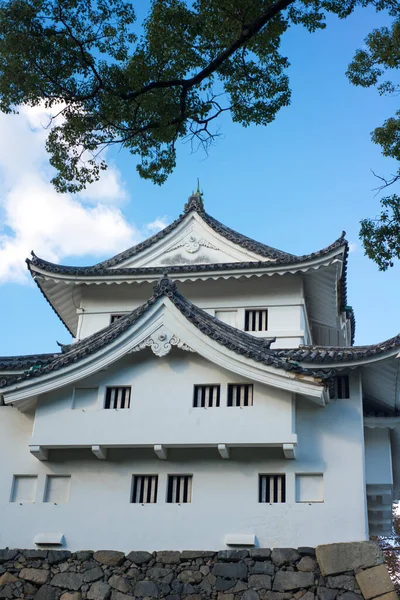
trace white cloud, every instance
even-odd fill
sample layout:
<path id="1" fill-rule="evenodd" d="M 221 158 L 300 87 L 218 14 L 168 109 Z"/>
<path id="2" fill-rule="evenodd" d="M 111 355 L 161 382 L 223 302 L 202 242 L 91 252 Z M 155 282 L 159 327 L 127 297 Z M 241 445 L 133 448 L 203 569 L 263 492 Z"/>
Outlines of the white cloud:
<path id="1" fill-rule="evenodd" d="M 2 133 L 0 139 L 0 282 L 10 281 L 19 282 L 27 281 L 25 259 L 33 248 L 38 255 L 57 263 L 67 256 L 96 255 L 111 255 L 139 241 L 143 237 L 134 225 L 129 224 L 116 204 L 127 198 L 127 193 L 119 171 L 113 165 L 102 175 L 101 180 L 79 195 L 58 194 L 50 183 L 51 173 L 44 145 L 47 134 L 48 114 L 42 107 L 22 108 L 19 115 L 0 115 L 0 129 Z"/>
<path id="2" fill-rule="evenodd" d="M 157 217 L 154 221 L 147 224 L 146 229 L 150 234 L 154 234 L 165 228 L 168 224 L 169 223 L 168 219 L 165 215 L 164 217 Z"/>

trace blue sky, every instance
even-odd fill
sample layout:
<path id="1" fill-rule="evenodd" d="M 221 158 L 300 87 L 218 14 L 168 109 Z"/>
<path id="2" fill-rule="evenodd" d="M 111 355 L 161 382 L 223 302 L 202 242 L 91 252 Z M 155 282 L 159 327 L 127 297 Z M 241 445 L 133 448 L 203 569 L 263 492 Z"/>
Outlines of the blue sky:
<path id="1" fill-rule="evenodd" d="M 398 99 L 380 98 L 375 90 L 356 89 L 346 80 L 345 71 L 355 49 L 361 46 L 366 33 L 385 22 L 385 17 L 370 10 L 360 10 L 345 22 L 330 17 L 326 30 L 311 35 L 298 27 L 285 36 L 283 47 L 291 62 L 289 73 L 292 91 L 292 105 L 280 111 L 274 123 L 265 128 L 254 126 L 244 129 L 224 117 L 220 123 L 221 137 L 205 156 L 202 150 L 192 155 L 189 143 L 180 147 L 177 168 L 164 186 L 159 187 L 140 179 L 135 170 L 135 159 L 123 151 L 108 155 L 113 168 L 100 186 L 77 198 L 59 197 L 48 184 L 51 175 L 42 149 L 43 133 L 32 115 L 1 116 L 0 167 L 0 321 L 0 355 L 56 351 L 56 341 L 69 342 L 69 335 L 37 288 L 24 274 L 23 259 L 32 249 L 45 258 L 67 264 L 92 264 L 112 255 L 155 230 L 158 220 L 168 223 L 179 215 L 199 176 L 207 211 L 228 225 L 255 239 L 295 254 L 308 253 L 329 245 L 345 230 L 352 247 L 348 273 L 348 300 L 355 310 L 357 323 L 356 344 L 376 343 L 400 332 L 398 304 L 400 265 L 383 274 L 365 257 L 358 237 L 359 219 L 379 213 L 379 201 L 374 192 L 377 182 L 370 170 L 388 176 L 396 167 L 381 156 L 379 148 L 370 142 L 370 132 L 396 111 Z"/>

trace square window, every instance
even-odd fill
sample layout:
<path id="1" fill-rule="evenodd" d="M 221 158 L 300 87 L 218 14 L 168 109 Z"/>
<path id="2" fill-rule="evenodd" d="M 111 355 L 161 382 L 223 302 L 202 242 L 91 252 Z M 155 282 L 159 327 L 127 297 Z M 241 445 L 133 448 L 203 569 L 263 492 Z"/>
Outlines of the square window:
<path id="1" fill-rule="evenodd" d="M 286 481 L 285 474 L 259 474 L 259 503 L 286 503 Z"/>
<path id="2" fill-rule="evenodd" d="M 251 332 L 268 331 L 268 309 L 252 309 L 250 310 L 245 310 L 245 331 Z"/>
<path id="3" fill-rule="evenodd" d="M 212 385 L 195 385 L 194 390 L 193 407 L 198 408 L 220 407 L 220 385 L 216 384 Z"/>
<path id="4" fill-rule="evenodd" d="M 296 502 L 323 502 L 324 500 L 323 474 L 296 474 Z"/>
<path id="5" fill-rule="evenodd" d="M 110 387 L 106 389 L 105 409 L 126 409 L 130 407 L 131 386 L 127 387 Z"/>
<path id="6" fill-rule="evenodd" d="M 238 407 L 253 406 L 253 384 L 228 384 L 227 407 Z"/>
<path id="7" fill-rule="evenodd" d="M 10 502 L 14 502 L 27 503 L 32 503 L 35 501 L 37 484 L 37 476 L 33 475 L 14 475 L 13 479 Z"/>
<path id="8" fill-rule="evenodd" d="M 349 375 L 342 375 L 334 378 L 333 382 L 330 388 L 330 399 L 346 399 L 350 398 L 349 381 Z"/>
<path id="9" fill-rule="evenodd" d="M 46 478 L 46 484 L 44 498 L 44 502 L 59 504 L 63 503 L 67 503 L 69 499 L 71 475 L 48 475 Z"/>
<path id="10" fill-rule="evenodd" d="M 131 502 L 134 503 L 146 504 L 148 503 L 152 504 L 157 502 L 158 484 L 158 475 L 133 475 L 133 484 Z"/>
<path id="11" fill-rule="evenodd" d="M 167 494 L 167 503 L 190 503 L 192 499 L 192 475 L 168 475 Z"/>

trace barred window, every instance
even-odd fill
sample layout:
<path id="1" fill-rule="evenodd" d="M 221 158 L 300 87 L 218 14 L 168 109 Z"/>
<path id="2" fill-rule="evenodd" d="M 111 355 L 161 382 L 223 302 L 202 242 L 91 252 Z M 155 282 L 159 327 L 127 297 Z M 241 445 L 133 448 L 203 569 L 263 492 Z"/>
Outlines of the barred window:
<path id="1" fill-rule="evenodd" d="M 105 409 L 115 409 L 120 408 L 122 409 L 130 407 L 130 403 L 131 387 L 110 387 L 106 389 Z"/>
<path id="2" fill-rule="evenodd" d="M 331 399 L 347 399 L 350 397 L 349 384 L 349 375 L 342 375 L 335 377 L 333 384 L 330 389 L 330 395 Z"/>
<path id="3" fill-rule="evenodd" d="M 194 390 L 193 407 L 198 408 L 220 407 L 220 385 L 216 384 L 213 385 L 195 385 Z"/>
<path id="4" fill-rule="evenodd" d="M 132 494 L 131 503 L 139 503 L 144 504 L 157 502 L 158 482 L 158 475 L 133 475 L 133 482 Z"/>
<path id="5" fill-rule="evenodd" d="M 167 503 L 190 503 L 192 499 L 192 475 L 168 475 L 167 498 Z"/>
<path id="6" fill-rule="evenodd" d="M 125 316 L 122 314 L 112 314 L 110 318 L 110 324 L 114 323 L 116 321 L 122 317 L 123 316 Z"/>
<path id="7" fill-rule="evenodd" d="M 271 474 L 267 475 L 263 474 L 259 476 L 259 503 L 284 503 L 286 500 L 286 482 L 284 474 L 277 475 Z"/>
<path id="8" fill-rule="evenodd" d="M 268 331 L 268 309 L 252 309 L 250 310 L 245 310 L 245 331 L 257 332 L 260 331 Z"/>
<path id="9" fill-rule="evenodd" d="M 253 384 L 228 384 L 228 390 L 227 403 L 228 407 L 236 407 L 253 406 Z"/>

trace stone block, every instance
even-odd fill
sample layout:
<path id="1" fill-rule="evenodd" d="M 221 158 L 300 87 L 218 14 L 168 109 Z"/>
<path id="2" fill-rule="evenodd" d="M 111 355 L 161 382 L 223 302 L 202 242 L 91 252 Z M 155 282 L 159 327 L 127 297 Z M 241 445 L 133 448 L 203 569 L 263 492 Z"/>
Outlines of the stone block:
<path id="1" fill-rule="evenodd" d="M 10 599 L 14 597 L 13 591 L 11 585 L 5 585 L 0 591 L 0 598 L 2 599 L 6 599 L 6 600 Z"/>
<path id="2" fill-rule="evenodd" d="M 339 590 L 331 589 L 324 587 L 318 587 L 317 592 L 317 596 L 318 600 L 335 600 L 338 594 Z"/>
<path id="3" fill-rule="evenodd" d="M 182 561 L 189 560 L 194 560 L 199 558 L 202 559 L 210 558 L 210 559 L 214 557 L 216 553 L 213 551 L 190 551 L 186 550 L 188 551 L 182 551 L 181 554 L 181 559 Z"/>
<path id="4" fill-rule="evenodd" d="M 14 583 L 18 581 L 18 577 L 10 573 L 6 572 L 0 576 L 0 587 L 5 586 L 5 585 Z"/>
<path id="5" fill-rule="evenodd" d="M 58 596 L 58 592 L 55 588 L 48 585 L 44 585 L 39 589 L 34 598 L 34 600 L 56 600 Z"/>
<path id="6" fill-rule="evenodd" d="M 131 591 L 131 587 L 127 580 L 122 576 L 114 574 L 115 575 L 112 575 L 108 581 L 109 585 L 118 591 L 122 592 L 123 593 L 127 593 Z"/>
<path id="7" fill-rule="evenodd" d="M 259 600 L 259 595 L 256 590 L 250 589 L 243 593 L 241 600 Z"/>
<path id="8" fill-rule="evenodd" d="M 37 589 L 38 588 L 28 582 L 26 582 L 23 587 L 24 593 L 26 595 L 31 594 L 29 595 L 33 595 L 36 593 Z"/>
<path id="9" fill-rule="evenodd" d="M 93 583 L 88 592 L 87 596 L 88 600 L 109 600 L 111 592 L 110 586 L 106 583 L 98 581 Z"/>
<path id="10" fill-rule="evenodd" d="M 307 555 L 302 557 L 300 561 L 297 563 L 296 567 L 298 571 L 307 572 L 312 572 L 316 570 L 317 568 L 317 564 L 316 560 L 311 557 Z"/>
<path id="11" fill-rule="evenodd" d="M 132 551 L 125 557 L 129 560 L 137 565 L 140 565 L 148 563 L 153 557 L 149 552 L 143 551 Z"/>
<path id="12" fill-rule="evenodd" d="M 269 591 L 268 589 L 262 596 L 262 600 L 293 600 L 293 595 L 290 593 L 286 593 L 274 591 Z"/>
<path id="13" fill-rule="evenodd" d="M 360 600 L 362 596 L 353 592 L 347 591 L 344 592 L 344 593 L 340 595 L 340 600 Z"/>
<path id="14" fill-rule="evenodd" d="M 238 562 L 248 557 L 249 557 L 249 551 L 245 549 L 230 549 L 224 550 L 218 552 L 217 556 L 217 560 L 221 561 L 234 562 Z"/>
<path id="15" fill-rule="evenodd" d="M 369 600 L 378 596 L 394 591 L 394 587 L 391 581 L 386 565 L 384 564 L 362 571 L 356 574 L 356 579 L 365 600 Z"/>
<path id="16" fill-rule="evenodd" d="M 19 577 L 27 581 L 40 585 L 44 585 L 48 580 L 49 576 L 49 572 L 48 570 L 29 568 L 22 568 L 19 574 Z"/>
<path id="17" fill-rule="evenodd" d="M 244 579 L 247 575 L 247 566 L 243 563 L 235 563 L 224 562 L 220 563 L 217 563 L 214 565 L 213 572 L 214 575 L 220 577 L 234 579 Z"/>
<path id="18" fill-rule="evenodd" d="M 92 551 L 79 551 L 75 553 L 76 558 L 79 562 L 83 562 L 89 560 L 93 557 L 94 552 Z M 57 551 L 57 553 L 59 552 L 61 551 Z"/>
<path id="19" fill-rule="evenodd" d="M 327 577 L 327 584 L 332 588 L 350 591 L 354 591 L 355 587 L 355 580 L 354 576 L 350 575 L 338 575 L 336 576 L 331 576 Z"/>
<path id="20" fill-rule="evenodd" d="M 78 591 L 84 582 L 83 577 L 81 574 L 65 572 L 65 573 L 56 574 L 53 578 L 50 583 L 53 586 L 68 589 L 66 590 Z"/>
<path id="21" fill-rule="evenodd" d="M 316 554 L 315 549 L 316 548 L 308 547 L 299 547 L 297 550 L 301 556 L 306 556 L 315 557 Z"/>
<path id="22" fill-rule="evenodd" d="M 286 571 L 278 571 L 276 574 L 274 579 L 273 590 L 285 592 L 286 591 L 292 591 L 313 586 L 314 584 L 314 577 L 313 573 L 302 572 Z"/>
<path id="23" fill-rule="evenodd" d="M 48 552 L 47 550 L 37 549 L 33 549 L 31 550 L 25 550 L 21 551 L 21 552 L 26 559 L 31 560 L 44 560 L 47 558 Z"/>
<path id="24" fill-rule="evenodd" d="M 382 553 L 379 547 L 375 542 L 369 541 L 364 542 L 355 542 L 321 545 L 316 548 L 316 555 L 319 566 L 323 575 L 332 575 L 342 573 L 348 571 L 354 571 L 360 568 L 364 569 L 384 563 Z"/>
<path id="25" fill-rule="evenodd" d="M 286 564 L 296 563 L 301 557 L 297 550 L 290 548 L 276 548 L 272 550 L 271 557 L 274 564 L 280 567 Z"/>
<path id="26" fill-rule="evenodd" d="M 110 566 L 120 566 L 123 562 L 125 558 L 125 553 L 121 552 L 109 550 L 101 550 L 94 553 L 93 558 L 98 562 L 105 565 Z"/>
<path id="27" fill-rule="evenodd" d="M 262 574 L 257 574 L 255 575 L 251 575 L 248 579 L 248 583 L 250 588 L 257 590 L 261 589 L 265 589 L 270 590 L 272 587 L 272 579 L 270 575 Z"/>
<path id="28" fill-rule="evenodd" d="M 80 592 L 65 592 L 60 598 L 60 600 L 82 600 L 82 596 Z"/>
<path id="29" fill-rule="evenodd" d="M 0 564 L 11 561 L 15 559 L 19 553 L 19 551 L 17 550 L 2 549 L 1 551 L 0 549 Z"/>
<path id="30" fill-rule="evenodd" d="M 250 554 L 250 557 L 257 561 L 260 561 L 271 558 L 271 549 L 267 548 L 253 548 L 249 550 Z"/>
<path id="31" fill-rule="evenodd" d="M 221 578 L 217 578 L 215 585 L 215 588 L 217 592 L 222 591 L 231 590 L 234 585 L 235 585 L 235 581 L 233 580 L 225 579 Z"/>
<path id="32" fill-rule="evenodd" d="M 202 574 L 198 571 L 184 570 L 178 575 L 178 579 L 184 583 L 199 583 L 203 578 Z"/>
<path id="33" fill-rule="evenodd" d="M 104 573 L 102 569 L 97 565 L 96 566 L 83 572 L 83 579 L 85 583 L 91 583 L 100 579 L 104 576 Z"/>
<path id="34" fill-rule="evenodd" d="M 71 557 L 71 553 L 70 551 L 60 550 L 50 550 L 49 552 L 48 550 L 47 562 L 52 565 L 58 564 L 67 560 Z"/>
<path id="35" fill-rule="evenodd" d="M 261 574 L 274 575 L 275 571 L 275 569 L 273 563 L 269 561 L 259 561 L 254 564 L 254 565 L 250 567 L 250 573 L 253 574 Z"/>
<path id="36" fill-rule="evenodd" d="M 158 587 L 153 581 L 143 580 L 136 583 L 134 590 L 134 595 L 140 597 L 158 597 Z"/>
<path id="37" fill-rule="evenodd" d="M 121 592 L 114 590 L 111 595 L 111 600 L 132 600 L 132 596 L 130 595 L 125 594 Z"/>
<path id="38" fill-rule="evenodd" d="M 181 558 L 181 553 L 178 551 L 158 551 L 156 557 L 157 555 L 157 562 L 160 562 L 164 564 L 176 564 L 180 562 Z"/>
<path id="39" fill-rule="evenodd" d="M 234 594 L 230 593 L 226 594 L 227 593 L 218 593 L 217 600 L 234 600 Z"/>
<path id="40" fill-rule="evenodd" d="M 394 591 L 393 591 L 379 597 L 377 600 L 399 600 L 399 598 L 396 592 Z"/>

